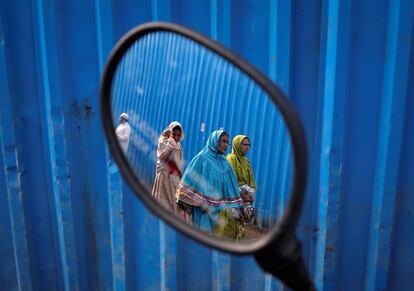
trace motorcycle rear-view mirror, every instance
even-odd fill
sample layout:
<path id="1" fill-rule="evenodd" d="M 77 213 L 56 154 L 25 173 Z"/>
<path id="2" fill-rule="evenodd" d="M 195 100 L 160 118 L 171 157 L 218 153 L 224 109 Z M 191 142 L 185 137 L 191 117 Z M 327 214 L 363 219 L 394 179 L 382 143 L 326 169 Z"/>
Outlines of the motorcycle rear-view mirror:
<path id="1" fill-rule="evenodd" d="M 214 41 L 186 28 L 174 24 L 155 22 L 138 26 L 126 34 L 115 46 L 106 65 L 101 84 L 100 100 L 102 121 L 110 151 L 123 176 L 140 200 L 156 215 L 183 234 L 209 247 L 239 255 L 253 255 L 260 266 L 294 289 L 314 290 L 313 284 L 305 267 L 299 242 L 295 233 L 303 202 L 307 175 L 307 150 L 303 127 L 299 116 L 285 95 L 275 84 L 245 61 Z"/>

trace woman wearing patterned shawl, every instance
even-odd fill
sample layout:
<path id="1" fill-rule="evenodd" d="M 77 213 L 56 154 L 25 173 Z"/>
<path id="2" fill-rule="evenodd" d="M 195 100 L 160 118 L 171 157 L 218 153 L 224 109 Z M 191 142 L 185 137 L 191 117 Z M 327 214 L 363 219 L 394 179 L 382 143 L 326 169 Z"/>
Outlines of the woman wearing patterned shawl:
<path id="1" fill-rule="evenodd" d="M 184 138 L 184 133 L 181 124 L 175 120 L 163 131 L 158 140 L 157 156 L 156 175 L 152 191 L 152 196 L 165 207 L 188 222 L 191 222 L 191 217 L 176 205 L 175 196 L 176 190 L 182 176 L 183 158 L 183 152 L 181 142 Z"/>
<path id="2" fill-rule="evenodd" d="M 254 199 L 254 194 L 256 191 L 256 185 L 252 169 L 249 161 L 246 156 L 246 155 L 250 148 L 250 140 L 247 136 L 243 135 L 238 135 L 234 137 L 232 145 L 232 153 L 226 156 L 228 160 L 236 175 L 238 184 L 240 188 L 242 197 L 245 202 L 244 207 L 243 206 L 246 222 L 252 222 L 255 213 L 253 205 Z"/>
<path id="3" fill-rule="evenodd" d="M 223 130 L 216 130 L 210 136 L 205 147 L 195 156 L 189 164 L 179 184 L 177 191 L 177 200 L 179 204 L 184 205 L 192 209 L 192 220 L 193 224 L 202 230 L 215 233 L 220 236 L 236 239 L 241 238 L 243 234 L 242 226 L 238 224 L 237 220 L 240 219 L 240 209 L 242 201 L 239 192 L 236 177 L 230 165 L 224 155 L 228 147 L 229 137 L 227 133 Z"/>

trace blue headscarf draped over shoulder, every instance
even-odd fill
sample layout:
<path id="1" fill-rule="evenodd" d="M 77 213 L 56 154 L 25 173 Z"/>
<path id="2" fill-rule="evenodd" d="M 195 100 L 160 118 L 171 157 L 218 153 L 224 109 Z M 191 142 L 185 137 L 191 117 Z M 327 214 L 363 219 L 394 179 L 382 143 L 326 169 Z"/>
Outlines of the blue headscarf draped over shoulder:
<path id="1" fill-rule="evenodd" d="M 237 179 L 233 171 L 224 154 L 220 154 L 218 151 L 219 138 L 225 130 L 216 130 L 210 136 L 205 147 L 193 158 L 187 167 L 181 180 L 178 186 L 176 196 L 179 201 L 192 206 L 208 209 L 209 214 L 215 216 L 221 209 L 232 207 L 241 208 L 242 200 L 239 194 Z M 197 219 L 195 213 L 193 213 L 193 223 L 197 224 Z M 199 225 L 202 229 L 208 229 L 211 227 L 203 227 Z"/>

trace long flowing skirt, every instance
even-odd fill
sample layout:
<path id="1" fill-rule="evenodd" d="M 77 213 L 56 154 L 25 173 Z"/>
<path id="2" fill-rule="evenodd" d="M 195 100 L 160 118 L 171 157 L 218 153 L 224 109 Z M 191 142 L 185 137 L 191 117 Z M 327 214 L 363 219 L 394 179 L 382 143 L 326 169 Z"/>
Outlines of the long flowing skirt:
<path id="1" fill-rule="evenodd" d="M 171 175 L 165 172 L 157 173 L 154 183 L 152 191 L 152 196 L 166 209 L 170 211 L 178 216 L 187 222 L 191 224 L 191 216 L 185 212 L 177 205 L 176 200 L 176 190 L 178 185 L 180 181 L 180 177 L 175 175 Z"/>

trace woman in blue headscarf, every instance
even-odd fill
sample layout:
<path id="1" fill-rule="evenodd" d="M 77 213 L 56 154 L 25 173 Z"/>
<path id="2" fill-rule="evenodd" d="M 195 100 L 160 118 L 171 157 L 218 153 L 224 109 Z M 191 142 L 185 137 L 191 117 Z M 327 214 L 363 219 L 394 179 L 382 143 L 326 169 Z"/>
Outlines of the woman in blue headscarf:
<path id="1" fill-rule="evenodd" d="M 243 202 L 240 195 L 236 177 L 224 154 L 229 144 L 229 135 L 222 129 L 213 132 L 210 136 L 205 147 L 193 158 L 187 167 L 177 189 L 177 202 L 182 206 L 192 209 L 192 219 L 193 225 L 205 231 L 214 232 L 218 235 L 238 239 L 242 234 L 241 224 L 237 222 L 241 217 L 240 207 Z M 231 229 L 229 235 L 229 224 L 232 224 Z"/>

